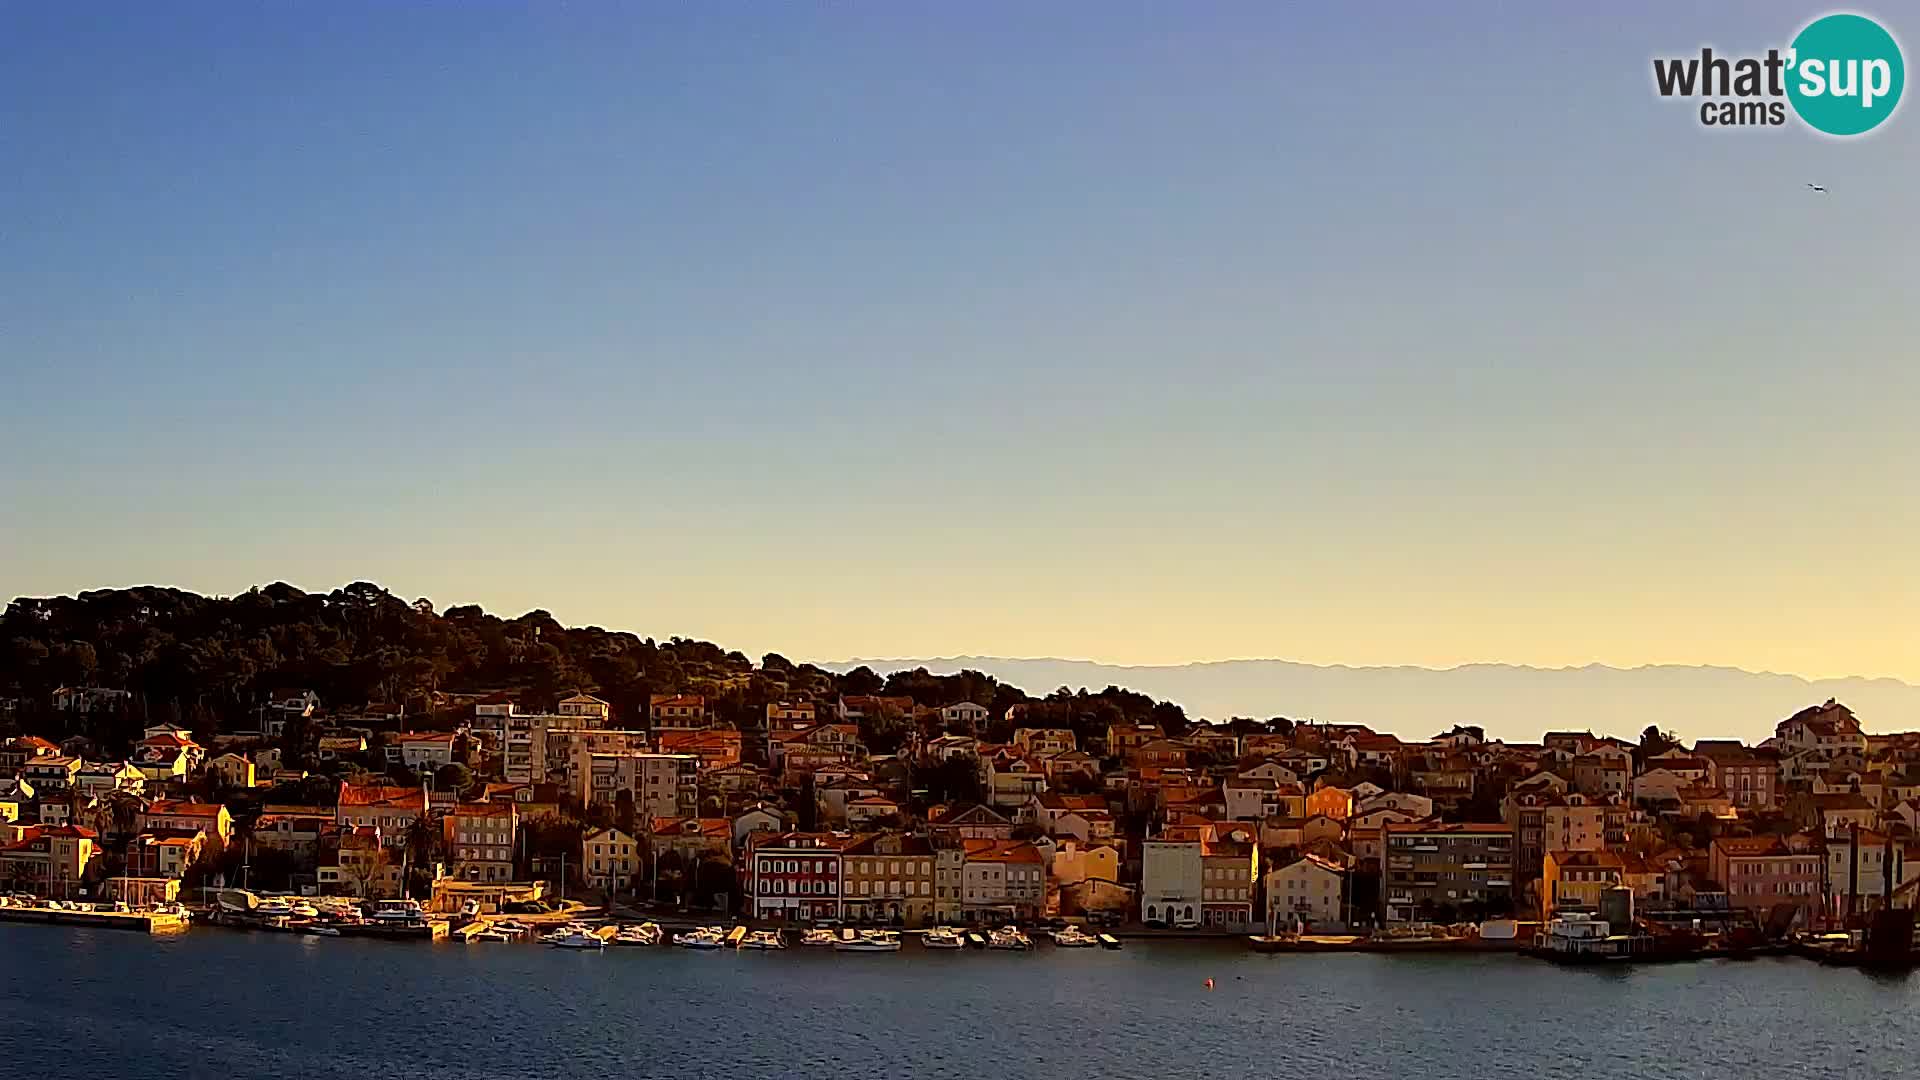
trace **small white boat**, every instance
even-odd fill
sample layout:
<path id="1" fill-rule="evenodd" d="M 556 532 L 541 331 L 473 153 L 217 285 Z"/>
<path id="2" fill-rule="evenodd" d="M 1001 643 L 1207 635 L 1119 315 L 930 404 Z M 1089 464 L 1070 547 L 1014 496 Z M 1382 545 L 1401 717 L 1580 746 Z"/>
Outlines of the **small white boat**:
<path id="1" fill-rule="evenodd" d="M 716 950 L 720 948 L 725 936 L 716 928 L 702 928 L 677 934 L 672 941 L 676 947 L 700 950 Z"/>
<path id="2" fill-rule="evenodd" d="M 656 923 L 648 922 L 643 924 L 624 926 L 614 937 L 612 944 L 623 946 L 645 947 L 658 945 L 662 938 L 662 931 Z"/>
<path id="3" fill-rule="evenodd" d="M 295 914 L 294 908 L 283 899 L 277 898 L 261 899 L 259 905 L 252 909 L 251 914 L 266 919 L 290 917 Z"/>
<path id="4" fill-rule="evenodd" d="M 746 934 L 738 943 L 737 948 L 741 950 L 756 950 L 761 951 L 786 949 L 787 945 L 781 934 L 773 930 L 758 930 Z"/>
<path id="5" fill-rule="evenodd" d="M 338 929 L 322 926 L 309 926 L 302 931 L 307 935 L 311 936 L 332 937 L 340 937 L 341 933 Z"/>
<path id="6" fill-rule="evenodd" d="M 1099 944 L 1098 939 L 1075 926 L 1069 926 L 1051 933 L 1052 941 L 1057 947 L 1068 948 L 1083 948 L 1092 947 Z"/>
<path id="7" fill-rule="evenodd" d="M 497 928 L 488 928 L 467 935 L 466 939 L 467 943 L 482 942 L 510 942 L 516 939 L 513 935 Z"/>
<path id="8" fill-rule="evenodd" d="M 857 936 L 850 930 L 843 933 L 841 940 L 836 943 L 835 948 L 840 951 L 859 952 L 898 952 L 901 948 L 901 940 L 898 932 L 889 930 L 870 930 L 860 932 Z"/>
<path id="9" fill-rule="evenodd" d="M 573 931 L 549 942 L 551 946 L 556 948 L 598 950 L 606 948 L 606 941 L 596 934 Z"/>
<path id="10" fill-rule="evenodd" d="M 939 950 L 959 950 L 965 948 L 966 940 L 960 933 L 950 928 L 940 927 L 928 931 L 922 938 L 923 948 Z"/>
<path id="11" fill-rule="evenodd" d="M 832 930 L 821 928 L 805 930 L 802 935 L 800 945 L 815 947 L 831 947 L 835 945 L 837 940 Z"/>
<path id="12" fill-rule="evenodd" d="M 1015 926 L 1007 926 L 992 932 L 989 937 L 988 947 L 995 950 L 1024 951 L 1032 948 L 1032 941 Z"/>

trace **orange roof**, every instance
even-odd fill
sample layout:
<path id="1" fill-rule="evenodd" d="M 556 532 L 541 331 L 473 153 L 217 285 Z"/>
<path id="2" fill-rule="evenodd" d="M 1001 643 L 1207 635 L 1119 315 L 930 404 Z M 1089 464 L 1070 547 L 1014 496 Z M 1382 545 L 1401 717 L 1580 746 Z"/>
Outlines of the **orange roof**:
<path id="1" fill-rule="evenodd" d="M 1030 843 L 1023 841 L 1005 841 L 982 839 L 964 841 L 967 861 L 1037 864 L 1043 861 L 1039 851 Z"/>
<path id="2" fill-rule="evenodd" d="M 491 801 L 489 802 L 468 802 L 458 804 L 451 813 L 457 816 L 468 817 L 508 816 L 515 812 L 514 804 L 509 801 Z"/>
<path id="3" fill-rule="evenodd" d="M 649 699 L 650 707 L 699 707 L 704 706 L 704 696 L 695 694 L 652 694 Z"/>
<path id="4" fill-rule="evenodd" d="M 731 836 L 731 821 L 725 818 L 699 818 L 653 817 L 649 824 L 651 834 L 659 836 L 677 835 L 682 836 L 698 835 L 710 839 L 725 839 Z"/>
<path id="5" fill-rule="evenodd" d="M 394 806 L 402 808 L 418 808 L 424 803 L 424 794 L 419 788 L 408 786 L 370 785 L 359 786 L 342 781 L 337 803 L 342 807 L 359 806 Z"/>

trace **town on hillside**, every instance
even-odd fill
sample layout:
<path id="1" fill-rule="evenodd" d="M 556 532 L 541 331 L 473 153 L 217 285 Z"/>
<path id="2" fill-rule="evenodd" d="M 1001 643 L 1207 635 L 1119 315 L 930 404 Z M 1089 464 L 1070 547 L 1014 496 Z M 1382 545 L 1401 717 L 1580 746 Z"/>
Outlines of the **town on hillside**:
<path id="1" fill-rule="evenodd" d="M 1745 924 L 1779 933 L 1836 926 L 1881 908 L 1910 907 L 1920 878 L 1920 733 L 1869 735 L 1846 706 L 1830 700 L 1784 718 L 1760 745 L 1705 739 L 1686 747 L 1654 725 L 1630 741 L 1586 731 L 1545 731 L 1538 743 L 1502 743 L 1465 724 L 1413 742 L 1362 725 L 1242 719 L 1165 726 L 1084 691 L 997 707 L 975 699 L 841 692 L 770 700 L 748 723 L 720 718 L 702 692 L 651 693 L 632 715 L 592 692 L 435 691 L 406 702 L 329 702 L 309 686 L 272 687 L 212 732 L 165 720 L 125 688 L 78 684 L 0 701 L 0 893 L 66 899 L 93 897 L 139 906 L 199 901 L 209 889 L 233 886 L 297 896 L 416 899 L 438 912 L 557 896 L 645 911 L 707 912 L 779 925 L 864 924 L 910 928 L 1082 918 L 1091 924 L 1200 932 L 1387 933 L 1413 926 L 1599 911 L 1607 893 L 1628 890 L 1640 909 Z"/>

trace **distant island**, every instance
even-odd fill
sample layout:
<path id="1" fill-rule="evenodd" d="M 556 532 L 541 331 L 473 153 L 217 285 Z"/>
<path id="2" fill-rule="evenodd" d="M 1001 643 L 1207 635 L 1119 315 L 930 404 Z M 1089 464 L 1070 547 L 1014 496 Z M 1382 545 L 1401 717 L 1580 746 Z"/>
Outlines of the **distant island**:
<path id="1" fill-rule="evenodd" d="M 1179 703 L 1192 714 L 1214 718 L 1262 717 L 1277 711 L 1295 719 L 1362 724 L 1412 740 L 1458 724 L 1481 725 L 1491 737 L 1524 742 L 1546 727 L 1634 732 L 1651 723 L 1687 738 L 1733 737 L 1757 742 L 1771 734 L 1772 723 L 1811 702 L 1832 698 L 1847 702 L 1869 729 L 1890 731 L 1920 726 L 1920 687 L 1890 678 L 1805 679 L 1799 676 L 1708 666 L 1658 665 L 1622 669 L 1596 664 L 1563 669 L 1498 664 L 1474 664 L 1444 669 L 1403 666 L 1314 665 L 1275 659 L 1230 660 L 1167 665 L 1122 666 L 1083 660 L 963 656 L 942 658 L 857 659 L 819 664 L 827 670 L 924 668 L 935 673 L 974 669 L 1006 682 L 1038 688 L 1120 685 Z"/>

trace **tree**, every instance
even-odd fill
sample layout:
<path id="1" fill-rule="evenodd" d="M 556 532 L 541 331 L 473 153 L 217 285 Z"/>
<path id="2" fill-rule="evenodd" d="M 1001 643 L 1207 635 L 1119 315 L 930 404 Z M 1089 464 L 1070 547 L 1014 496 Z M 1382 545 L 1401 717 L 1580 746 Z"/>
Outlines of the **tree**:
<path id="1" fill-rule="evenodd" d="M 723 856 L 708 854 L 699 861 L 695 875 L 694 898 L 703 906 L 711 906 L 726 910 L 732 909 L 731 898 L 737 881 L 731 862 Z"/>
<path id="2" fill-rule="evenodd" d="M 463 792 L 472 786 L 474 779 L 472 771 L 466 766 L 458 762 L 451 762 L 439 769 L 435 774 L 435 789 L 442 791 Z"/>
<path id="3" fill-rule="evenodd" d="M 1645 768 L 1647 762 L 1663 753 L 1678 747 L 1678 738 L 1671 732 L 1662 730 L 1656 725 L 1650 724 L 1641 733 L 1639 742 L 1632 755 L 1637 768 Z"/>

